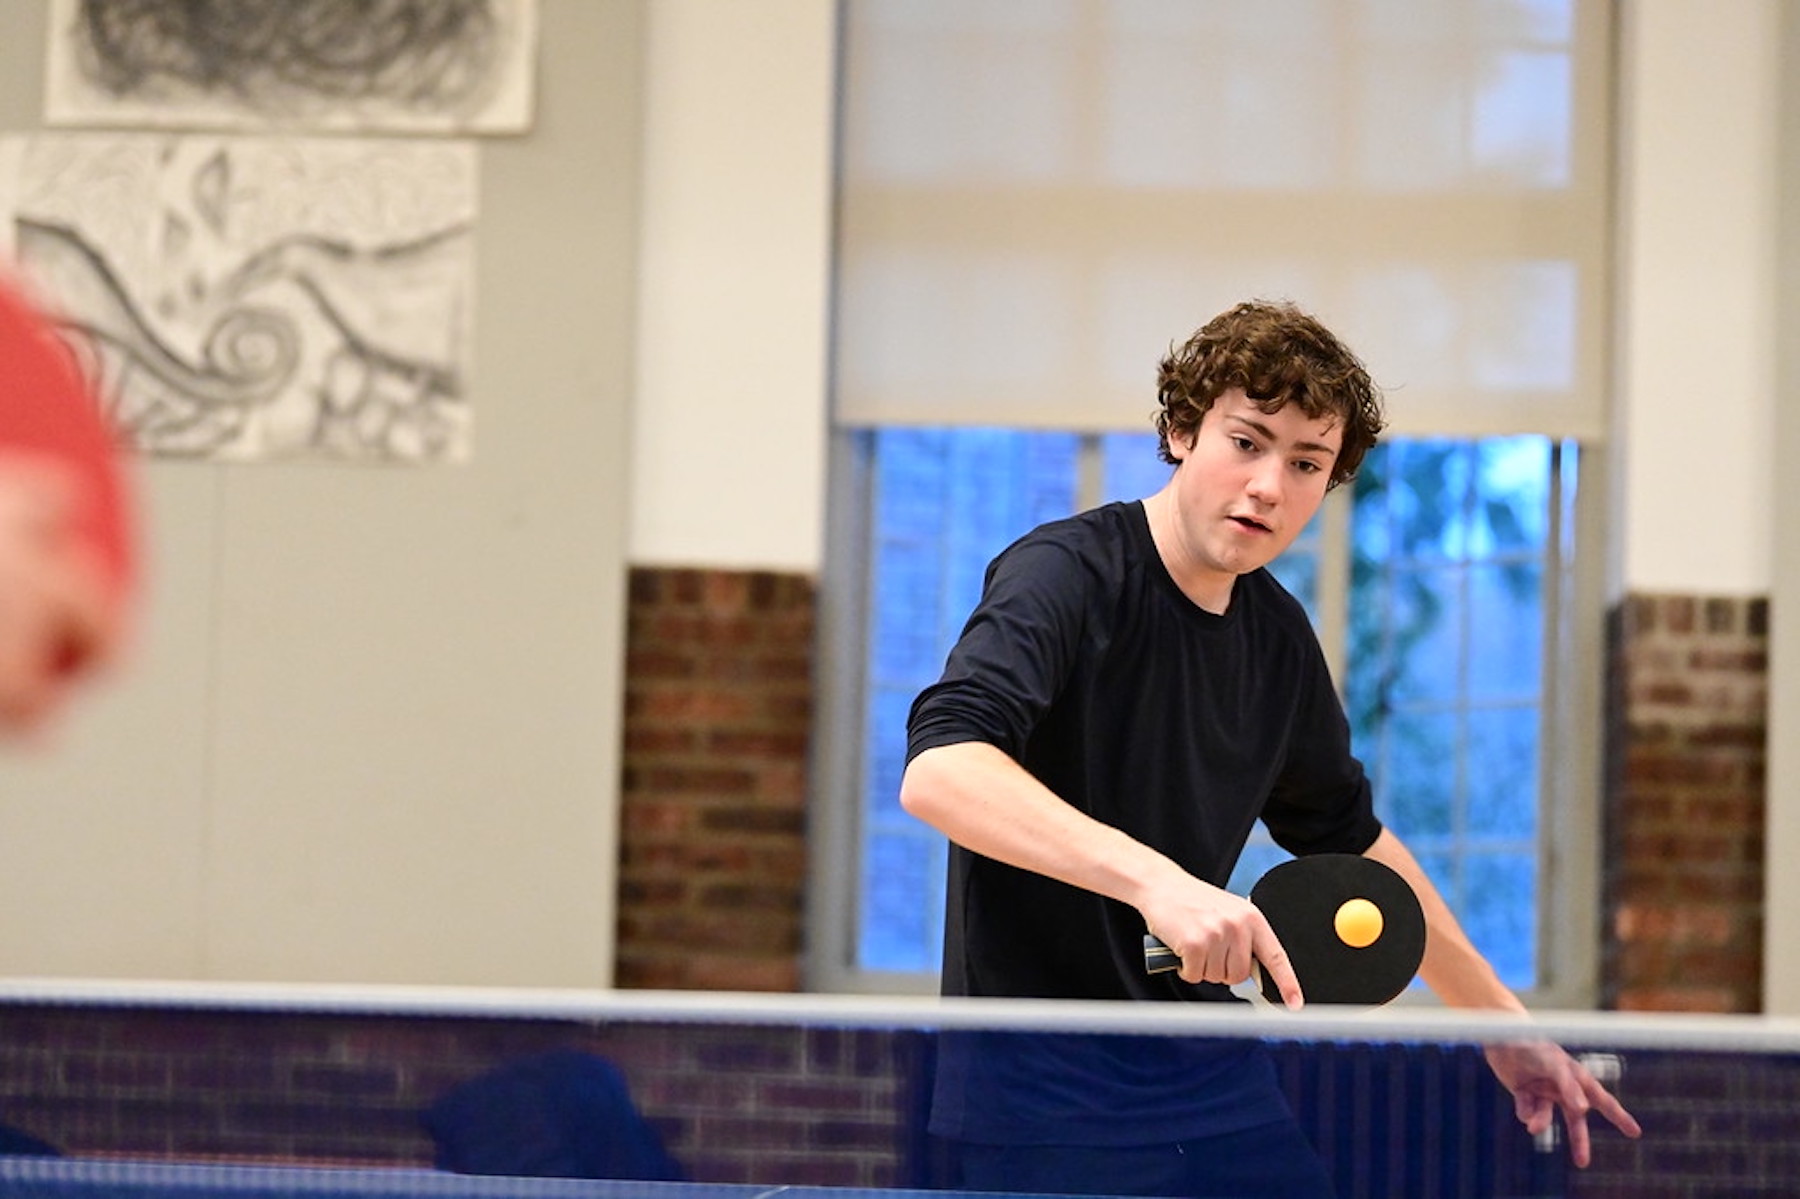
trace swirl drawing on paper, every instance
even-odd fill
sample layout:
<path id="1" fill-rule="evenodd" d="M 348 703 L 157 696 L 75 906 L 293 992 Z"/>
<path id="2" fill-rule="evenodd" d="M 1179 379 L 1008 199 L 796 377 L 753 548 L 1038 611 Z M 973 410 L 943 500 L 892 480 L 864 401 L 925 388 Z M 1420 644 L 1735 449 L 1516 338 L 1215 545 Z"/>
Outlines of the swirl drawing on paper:
<path id="1" fill-rule="evenodd" d="M 285 140 L 68 134 L 0 140 L 0 162 L 16 164 L 9 224 L 13 258 L 24 282 L 59 320 L 69 343 L 114 418 L 139 450 L 154 455 L 238 461 L 297 459 L 416 463 L 461 461 L 469 453 L 468 379 L 475 205 L 474 155 L 468 143 L 333 139 Z"/>

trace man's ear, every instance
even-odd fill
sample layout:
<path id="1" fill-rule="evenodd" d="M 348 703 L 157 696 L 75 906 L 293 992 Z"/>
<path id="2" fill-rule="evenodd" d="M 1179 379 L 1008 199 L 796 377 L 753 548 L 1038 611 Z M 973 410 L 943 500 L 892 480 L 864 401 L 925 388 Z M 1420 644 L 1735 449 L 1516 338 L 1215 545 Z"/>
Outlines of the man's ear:
<path id="1" fill-rule="evenodd" d="M 1178 462 L 1184 460 L 1192 450 L 1197 439 L 1199 429 L 1197 425 L 1184 434 L 1179 432 L 1171 431 L 1166 439 L 1170 456 Z"/>

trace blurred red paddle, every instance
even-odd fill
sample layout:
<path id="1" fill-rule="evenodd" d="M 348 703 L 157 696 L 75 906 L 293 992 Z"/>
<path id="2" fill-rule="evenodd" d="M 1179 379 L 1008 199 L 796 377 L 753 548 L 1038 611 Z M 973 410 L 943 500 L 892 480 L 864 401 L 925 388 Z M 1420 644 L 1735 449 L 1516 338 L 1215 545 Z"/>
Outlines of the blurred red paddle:
<path id="1" fill-rule="evenodd" d="M 70 549 L 87 556 L 98 572 L 106 618 L 116 629 L 123 626 L 136 581 L 137 567 L 130 494 L 116 434 L 76 367 L 72 355 L 45 318 L 10 285 L 0 281 L 0 458 L 10 458 L 23 471 L 55 472 L 68 481 L 66 503 L 57 517 L 55 535 L 69 539 Z M 83 657 L 72 649 L 65 669 L 77 670 Z"/>

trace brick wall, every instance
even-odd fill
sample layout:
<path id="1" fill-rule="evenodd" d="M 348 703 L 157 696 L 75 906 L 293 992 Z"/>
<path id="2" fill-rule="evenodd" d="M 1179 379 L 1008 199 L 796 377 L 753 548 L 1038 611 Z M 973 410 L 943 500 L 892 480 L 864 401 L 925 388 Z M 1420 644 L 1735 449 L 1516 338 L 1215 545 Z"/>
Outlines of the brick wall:
<path id="1" fill-rule="evenodd" d="M 800 987 L 808 756 L 812 720 L 813 582 L 806 575 L 635 567 L 631 573 L 628 617 L 619 907 L 615 983 L 628 988 L 793 991 Z"/>
<path id="2" fill-rule="evenodd" d="M 1766 600 L 1640 595 L 1627 598 L 1609 618 L 1608 770 L 1604 812 L 1604 872 L 1603 1006 L 1621 1010 L 1752 1012 L 1761 1010 L 1768 608 Z"/>

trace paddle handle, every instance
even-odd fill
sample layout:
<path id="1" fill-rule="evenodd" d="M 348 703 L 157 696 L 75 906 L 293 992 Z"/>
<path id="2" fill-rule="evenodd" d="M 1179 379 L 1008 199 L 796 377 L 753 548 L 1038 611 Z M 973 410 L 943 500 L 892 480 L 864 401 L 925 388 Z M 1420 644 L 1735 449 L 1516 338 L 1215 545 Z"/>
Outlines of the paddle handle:
<path id="1" fill-rule="evenodd" d="M 1145 971 L 1151 975 L 1179 970 L 1182 960 L 1176 953 L 1151 933 L 1144 936 L 1143 946 Z"/>

